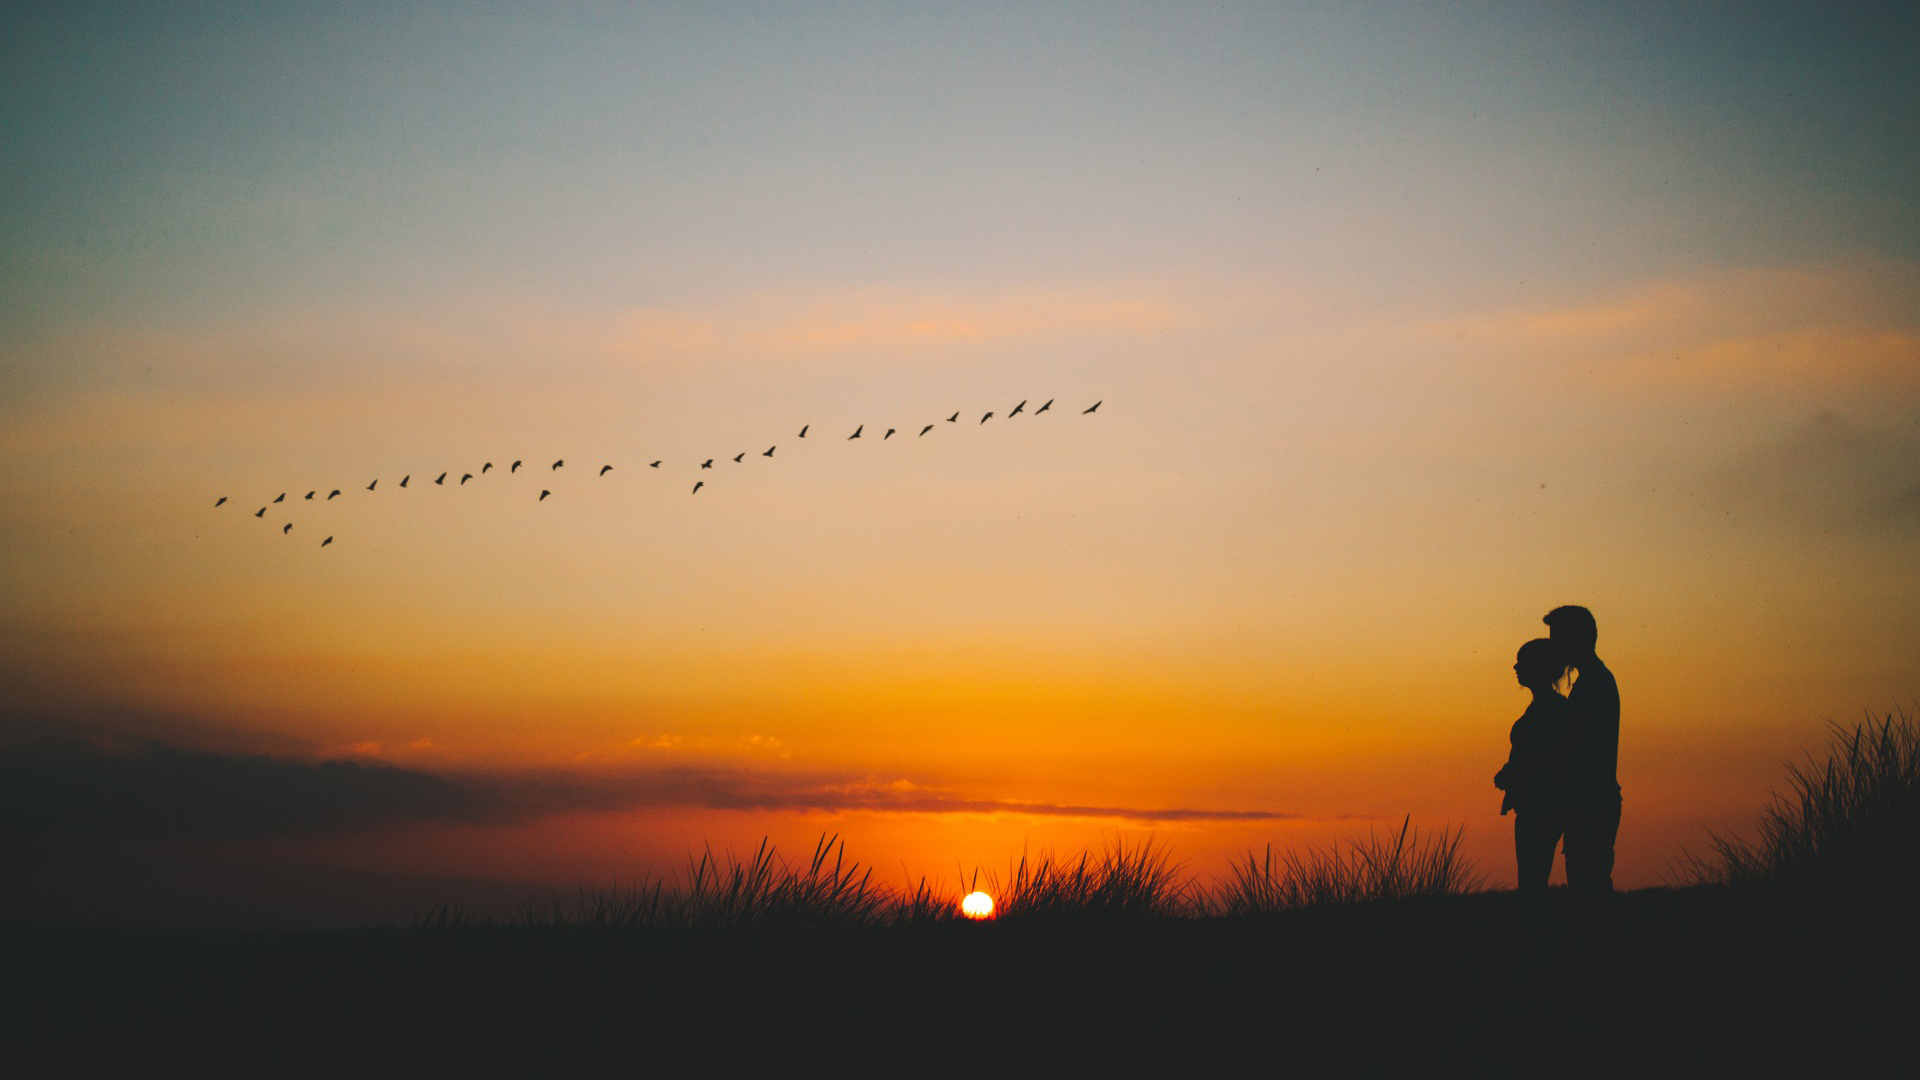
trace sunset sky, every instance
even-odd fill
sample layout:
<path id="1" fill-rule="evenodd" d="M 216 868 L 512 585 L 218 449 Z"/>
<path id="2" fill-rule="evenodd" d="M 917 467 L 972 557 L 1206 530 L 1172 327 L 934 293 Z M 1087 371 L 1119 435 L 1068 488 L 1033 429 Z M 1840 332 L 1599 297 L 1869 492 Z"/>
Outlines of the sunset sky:
<path id="1" fill-rule="evenodd" d="M 1512 884 L 1511 824 L 1490 781 L 1525 701 L 1511 659 L 1556 604 L 1589 605 L 1622 694 L 1620 885 L 1657 885 L 1714 830 L 1742 830 L 1825 727 L 1914 702 L 1920 677 L 1920 18 L 1910 5 L 1540 4 L 328 5 L 7 4 L 0 25 L 0 787 L 29 857 L 0 917 L 316 925 L 397 918 L 451 890 L 590 885 L 671 869 L 696 848 L 804 847 L 833 832 L 890 882 L 1153 836 L 1205 878 L 1251 848 L 1327 843 L 1401 825 L 1458 829 L 1491 884 Z"/>

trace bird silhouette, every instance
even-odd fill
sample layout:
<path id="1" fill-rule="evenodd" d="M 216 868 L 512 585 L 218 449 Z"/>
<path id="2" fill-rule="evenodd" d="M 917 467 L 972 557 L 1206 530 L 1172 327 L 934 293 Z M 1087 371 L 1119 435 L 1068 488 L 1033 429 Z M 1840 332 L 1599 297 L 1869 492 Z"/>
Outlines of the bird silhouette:
<path id="1" fill-rule="evenodd" d="M 862 423 L 853 434 L 849 436 L 849 439 L 856 439 L 860 438 L 865 426 Z"/>
<path id="2" fill-rule="evenodd" d="M 313 500 L 316 494 L 316 491 L 310 491 L 303 497 L 307 500 Z"/>
<path id="3" fill-rule="evenodd" d="M 801 438 L 805 438 L 810 427 L 810 424 L 803 426 L 798 435 Z"/>
<path id="4" fill-rule="evenodd" d="M 472 473 L 463 474 L 459 484 L 463 485 L 474 477 Z"/>
<path id="5" fill-rule="evenodd" d="M 334 497 L 336 497 L 342 493 L 339 489 L 333 489 L 327 498 L 328 502 Z"/>
<path id="6" fill-rule="evenodd" d="M 283 492 L 274 499 L 272 503 L 279 503 L 283 501 L 287 493 Z"/>
<path id="7" fill-rule="evenodd" d="M 918 437 L 922 437 L 934 428 L 934 424 L 927 424 L 920 432 Z"/>
<path id="8" fill-rule="evenodd" d="M 883 441 L 890 438 L 897 430 L 889 427 L 883 437 Z"/>
<path id="9" fill-rule="evenodd" d="M 324 540 L 323 540 L 320 546 L 323 548 L 329 545 L 333 542 L 333 536 L 329 536 Z"/>
<path id="10" fill-rule="evenodd" d="M 957 411 L 948 418 L 947 417 L 947 422 L 957 422 L 959 414 Z"/>
<path id="11" fill-rule="evenodd" d="M 228 497 L 222 496 L 215 503 L 216 508 L 228 501 Z"/>
<path id="12" fill-rule="evenodd" d="M 483 464 L 482 475 L 491 470 L 493 463 L 487 462 Z"/>
<path id="13" fill-rule="evenodd" d="M 1098 401 L 1083 411 L 1083 415 L 1094 413 L 1103 402 L 1103 398 L 1102 401 Z"/>
<path id="14" fill-rule="evenodd" d="M 983 424 L 995 414 L 989 410 L 981 419 L 980 423 Z"/>
<path id="15" fill-rule="evenodd" d="M 777 446 L 777 443 L 776 446 L 770 446 L 767 450 L 763 452 L 762 456 L 772 457 Z"/>
<path id="16" fill-rule="evenodd" d="M 410 479 L 410 474 L 406 475 L 398 486 L 404 488 L 407 486 Z"/>
<path id="17" fill-rule="evenodd" d="M 522 466 L 522 461 L 519 460 L 515 460 L 510 467 L 510 473 L 516 472 Z"/>
<path id="18" fill-rule="evenodd" d="M 443 484 L 448 474 L 447 472 L 444 472 L 435 479 L 434 483 L 438 485 Z"/>
<path id="19" fill-rule="evenodd" d="M 660 460 L 656 460 L 650 463 L 650 468 L 659 468 L 662 463 Z"/>
<path id="20" fill-rule="evenodd" d="M 550 470 L 556 470 L 564 465 L 564 458 L 559 460 L 556 460 L 550 468 Z"/>
<path id="21" fill-rule="evenodd" d="M 732 459 L 737 463 L 739 463 L 743 461 L 745 451 L 738 454 Z"/>
<path id="22" fill-rule="evenodd" d="M 374 481 L 370 482 L 366 490 L 371 491 L 375 490 L 377 483 L 377 477 Z"/>
<path id="23" fill-rule="evenodd" d="M 1024 409 L 1027 402 L 1025 398 L 1008 414 L 1008 418 L 1019 415 Z"/>
<path id="24" fill-rule="evenodd" d="M 551 494 L 550 490 L 543 489 L 536 501 L 543 501 Z"/>
<path id="25" fill-rule="evenodd" d="M 693 488 L 691 493 L 696 494 L 704 485 L 704 481 L 697 481 Z"/>
<path id="26" fill-rule="evenodd" d="M 258 510 L 254 516 L 258 518 L 263 518 L 267 508 L 264 506 Z"/>
<path id="27" fill-rule="evenodd" d="M 1036 416 L 1049 410 L 1053 403 L 1053 399 L 1048 399 L 1048 401 L 1036 410 L 1034 415 Z"/>
<path id="28" fill-rule="evenodd" d="M 713 459 L 706 459 L 700 466 L 701 469 L 710 469 L 713 465 Z"/>
<path id="29" fill-rule="evenodd" d="M 292 523 L 288 523 L 283 526 L 283 535 L 289 534 L 292 527 Z"/>
<path id="30" fill-rule="evenodd" d="M 603 465 L 603 466 L 598 475 L 603 476 L 614 467 L 609 464 Z"/>

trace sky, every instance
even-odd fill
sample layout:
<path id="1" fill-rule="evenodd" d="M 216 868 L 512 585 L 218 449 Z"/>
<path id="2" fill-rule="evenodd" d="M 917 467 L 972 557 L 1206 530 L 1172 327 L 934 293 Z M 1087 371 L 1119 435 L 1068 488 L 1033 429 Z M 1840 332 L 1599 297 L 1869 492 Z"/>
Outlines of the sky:
<path id="1" fill-rule="evenodd" d="M 1336 843 L 1401 826 L 1458 831 L 1491 885 L 1512 885 L 1511 825 L 1490 782 L 1525 703 L 1511 657 L 1554 605 L 1590 606 L 1622 694 L 1620 885 L 1660 885 L 1715 832 L 1741 833 L 1829 726 L 1911 705 L 1920 689 L 1920 143 L 1920 18 L 1909 5 L 1645 4 L 7 5 L 0 19 L 0 432 L 0 766 L 23 878 L 0 918 L 306 927 L 404 918 L 410 904 L 665 874 L 699 849 L 804 848 L 832 833 L 887 880 L 949 880 L 1020 856 L 1155 839 L 1204 879 L 1253 850 Z"/>

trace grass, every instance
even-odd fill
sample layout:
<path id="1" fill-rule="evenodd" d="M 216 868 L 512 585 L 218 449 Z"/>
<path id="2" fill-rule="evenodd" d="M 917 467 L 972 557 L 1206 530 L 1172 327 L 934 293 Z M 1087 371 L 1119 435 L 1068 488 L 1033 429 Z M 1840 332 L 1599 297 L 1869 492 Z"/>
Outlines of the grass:
<path id="1" fill-rule="evenodd" d="M 1850 729 L 1834 724 L 1829 735 L 1826 760 L 1788 764 L 1788 792 L 1778 793 L 1761 813 L 1757 837 L 1750 841 L 1719 833 L 1710 837 L 1711 855 L 1685 859 L 1681 873 L 1688 883 L 1730 886 L 1764 886 L 1874 893 L 1907 891 L 1920 882 L 1920 714 L 1911 708 L 1864 720 Z"/>
<path id="2" fill-rule="evenodd" d="M 789 865 L 766 839 L 749 858 L 717 857 L 707 848 L 696 860 L 691 857 L 685 880 L 653 879 L 632 887 L 603 890 L 580 889 L 573 897 L 528 900 L 504 918 L 489 913 L 441 904 L 415 921 L 422 930 L 454 930 L 501 926 L 556 930 L 741 929 L 760 928 L 824 930 L 854 928 L 923 918 L 936 907 L 932 888 L 923 880 L 917 889 L 901 892 L 874 884 L 871 869 L 845 859 L 844 843 L 836 836 L 823 836 L 805 866 Z"/>
<path id="3" fill-rule="evenodd" d="M 1003 878 L 990 874 L 986 883 L 999 919 L 1088 921 L 1263 914 L 1307 906 L 1474 891 L 1482 881 L 1460 851 L 1461 834 L 1447 830 L 1425 838 L 1407 822 L 1390 838 L 1370 837 L 1341 847 L 1275 856 L 1271 844 L 1258 860 L 1251 851 L 1223 880 L 1206 884 L 1193 878 L 1152 838 L 1134 845 L 1119 840 L 1104 850 L 1063 857 L 1023 854 Z M 847 859 L 841 838 L 823 835 L 806 864 L 789 864 L 766 839 L 745 859 L 703 851 L 681 875 L 525 902 L 503 913 L 439 904 L 414 920 L 421 931 L 449 931 L 506 928 L 558 931 L 603 931 L 773 929 L 840 930 L 959 922 L 958 893 L 979 887 L 978 870 L 965 890 L 948 890 L 923 879 L 903 889 L 874 882 L 871 870 Z"/>
<path id="4" fill-rule="evenodd" d="M 1258 860 L 1250 851 L 1243 860 L 1231 863 L 1228 877 L 1209 896 L 1210 911 L 1229 916 L 1257 915 L 1314 906 L 1458 894 L 1480 890 L 1484 881 L 1460 850 L 1464 833 L 1445 829 L 1424 837 L 1410 825 L 1410 815 L 1397 833 L 1385 838 L 1370 832 L 1367 838 L 1321 849 L 1309 847 L 1303 855 L 1289 850 L 1276 855 L 1270 843 Z"/>
<path id="5" fill-rule="evenodd" d="M 1050 852 L 1031 859 L 1024 852 L 1005 882 L 990 878 L 989 893 L 994 896 L 999 918 L 1063 918 L 1168 917 L 1194 914 L 1204 909 L 1204 898 L 1193 881 L 1181 875 L 1179 866 L 1170 863 L 1169 852 L 1150 838 L 1134 847 L 1118 840 L 1097 857 L 1085 851 L 1073 858 L 1057 859 Z"/>

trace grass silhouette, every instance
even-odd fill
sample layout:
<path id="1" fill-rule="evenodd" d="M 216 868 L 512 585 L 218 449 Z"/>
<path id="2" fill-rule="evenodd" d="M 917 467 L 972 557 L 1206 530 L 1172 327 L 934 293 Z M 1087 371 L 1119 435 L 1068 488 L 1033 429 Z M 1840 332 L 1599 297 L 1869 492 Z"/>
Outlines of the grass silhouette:
<path id="1" fill-rule="evenodd" d="M 1261 858 L 1250 852 L 1220 881 L 1206 884 L 1184 873 L 1167 848 L 1151 838 L 1133 845 L 1121 838 L 1100 852 L 1022 854 L 1004 876 L 986 874 L 986 887 L 995 904 L 994 918 L 1018 921 L 1091 921 L 1255 915 L 1312 906 L 1473 892 L 1483 881 L 1460 850 L 1461 834 L 1447 829 L 1426 838 L 1407 819 L 1397 834 L 1347 842 L 1347 846 L 1276 854 L 1270 844 Z M 644 880 L 636 886 L 577 890 L 573 895 L 527 900 L 502 913 L 449 904 L 437 904 L 413 921 L 423 932 L 495 929 L 566 931 L 726 930 L 844 930 L 960 922 L 959 895 L 981 886 L 979 870 L 964 889 L 947 890 L 923 878 L 904 888 L 876 883 L 870 869 L 847 859 L 842 838 L 823 835 L 806 864 L 789 864 L 766 838 L 746 859 L 703 851 L 680 876 Z"/>
<path id="2" fill-rule="evenodd" d="M 1479 891 L 1485 881 L 1460 850 L 1464 833 L 1446 829 L 1424 838 L 1407 817 L 1398 833 L 1385 838 L 1370 832 L 1367 838 L 1321 849 L 1309 847 L 1303 855 L 1289 850 L 1276 855 L 1271 843 L 1257 860 L 1252 852 L 1230 865 L 1229 875 L 1208 897 L 1210 911 L 1227 916 L 1257 915 L 1314 906 L 1449 895 Z"/>
<path id="3" fill-rule="evenodd" d="M 1920 878 L 1920 713 L 1901 708 L 1877 720 L 1870 717 L 1849 729 L 1836 724 L 1830 730 L 1826 761 L 1788 764 L 1788 793 L 1778 793 L 1761 813 L 1757 837 L 1751 841 L 1720 833 L 1710 836 L 1711 855 L 1683 860 L 1682 876 L 1689 884 L 1784 887 L 1859 894 L 1907 890 Z"/>
<path id="4" fill-rule="evenodd" d="M 1170 852 L 1151 838 L 1132 847 L 1118 839 L 1097 857 L 1085 851 L 1062 860 L 1048 852 L 1031 858 L 1024 852 L 1004 882 L 990 877 L 988 890 L 995 898 L 997 916 L 1010 919 L 1059 918 L 1171 917 L 1195 914 L 1205 909 L 1204 894 L 1193 881 L 1182 876 L 1179 866 L 1170 862 Z"/>

